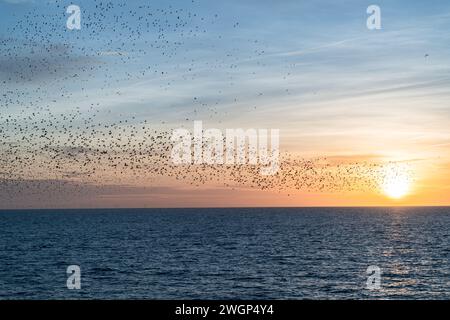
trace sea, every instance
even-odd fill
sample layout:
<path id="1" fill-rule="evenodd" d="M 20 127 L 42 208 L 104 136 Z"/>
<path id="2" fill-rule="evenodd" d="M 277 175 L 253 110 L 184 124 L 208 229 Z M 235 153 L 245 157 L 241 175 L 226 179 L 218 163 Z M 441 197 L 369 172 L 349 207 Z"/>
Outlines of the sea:
<path id="1" fill-rule="evenodd" d="M 121 209 L 0 211 L 0 299 L 259 299 L 450 299 L 450 207 L 391 207 L 365 208 L 246 208 L 182 209 Z M 74 279 L 80 280 L 74 288 Z M 76 273 L 72 266 L 79 267 Z"/>

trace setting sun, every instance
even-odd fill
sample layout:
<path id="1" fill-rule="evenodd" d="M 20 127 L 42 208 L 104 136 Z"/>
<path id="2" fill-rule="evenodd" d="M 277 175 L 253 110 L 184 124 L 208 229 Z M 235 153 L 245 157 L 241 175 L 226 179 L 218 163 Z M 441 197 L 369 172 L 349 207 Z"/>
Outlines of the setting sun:
<path id="1" fill-rule="evenodd" d="M 395 199 L 399 199 L 403 197 L 409 193 L 411 184 L 410 179 L 407 174 L 403 173 L 395 172 L 397 173 L 392 173 L 386 176 L 384 180 L 382 188 L 384 193 L 389 197 Z"/>

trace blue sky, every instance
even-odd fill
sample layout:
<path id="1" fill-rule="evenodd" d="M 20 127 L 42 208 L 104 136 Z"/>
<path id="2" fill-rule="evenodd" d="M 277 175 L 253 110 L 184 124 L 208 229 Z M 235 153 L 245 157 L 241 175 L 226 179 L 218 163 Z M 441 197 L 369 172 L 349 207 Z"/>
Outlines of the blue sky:
<path id="1" fill-rule="evenodd" d="M 137 21 L 123 14 L 124 8 L 117 8 L 104 16 L 99 23 L 96 15 L 102 12 L 94 7 L 94 1 L 77 1 L 82 10 L 82 31 L 65 31 L 65 8 L 71 1 L 24 1 L 7 0 L 2 2 L 0 24 L 3 35 L 24 38 L 23 27 L 11 33 L 11 29 L 22 14 L 33 10 L 32 20 L 35 24 L 50 22 L 48 27 L 40 26 L 44 32 L 49 32 L 45 38 L 57 44 L 68 43 L 73 46 L 68 55 L 88 55 L 100 63 L 111 64 L 107 88 L 113 91 L 122 90 L 124 94 L 106 107 L 121 109 L 125 103 L 128 110 L 134 110 L 142 116 L 159 114 L 170 121 L 174 109 L 188 116 L 195 104 L 193 99 L 217 106 L 221 112 L 220 120 L 236 121 L 236 110 L 250 111 L 252 118 L 264 118 L 267 110 L 280 103 L 279 109 L 289 114 L 293 100 L 297 109 L 308 109 L 309 102 L 320 103 L 329 99 L 369 95 L 372 90 L 406 90 L 410 86 L 419 86 L 428 91 L 448 86 L 449 26 L 450 3 L 442 1 L 378 1 L 382 11 L 382 30 L 372 32 L 366 28 L 366 9 L 370 1 L 230 1 L 222 2 L 200 1 L 151 1 L 152 8 L 184 9 L 198 16 L 189 20 L 185 31 L 198 26 L 200 31 L 193 36 L 180 37 L 180 32 L 163 31 L 169 41 L 183 41 L 181 45 L 165 49 L 151 48 L 144 40 L 153 41 L 158 32 L 143 35 L 139 41 L 129 41 L 127 31 L 121 24 L 137 28 Z M 103 102 L 106 90 L 94 91 L 101 86 L 104 74 L 100 72 L 89 78 L 90 95 Z M 138 75 L 142 69 L 150 66 L 159 72 L 133 79 L 124 74 Z M 126 63 L 115 63 L 120 57 L 106 54 L 122 51 L 130 60 Z M 113 32 L 114 13 L 121 12 L 121 22 L 116 28 L 123 32 Z M 147 1 L 132 1 L 128 6 L 132 9 Z M 61 29 L 54 33 L 50 30 L 59 24 Z M 177 55 L 172 57 L 161 56 L 176 51 Z M 424 59 L 424 54 L 430 54 L 429 59 Z M 73 94 L 78 90 L 74 83 Z M 93 22 L 98 26 L 89 26 Z"/>

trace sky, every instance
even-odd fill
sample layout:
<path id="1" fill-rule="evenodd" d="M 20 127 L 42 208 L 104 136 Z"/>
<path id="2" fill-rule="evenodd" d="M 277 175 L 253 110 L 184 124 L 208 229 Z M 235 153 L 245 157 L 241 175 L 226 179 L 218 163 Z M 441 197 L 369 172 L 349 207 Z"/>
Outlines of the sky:
<path id="1" fill-rule="evenodd" d="M 81 207 L 192 207 L 261 206 L 450 205 L 450 2 L 446 1 L 333 1 L 255 0 L 235 1 L 54 1 L 0 0 L 0 80 L 2 88 L 0 125 L 3 133 L 1 208 Z M 95 115 L 96 136 L 102 135 L 99 127 L 110 125 L 124 139 L 130 139 L 123 157 L 143 150 L 144 132 L 133 132 L 144 122 L 159 131 L 168 132 L 180 127 L 192 130 L 195 119 L 210 128 L 272 128 L 280 130 L 280 148 L 285 166 L 269 188 L 262 190 L 227 171 L 216 176 L 205 170 L 200 176 L 212 178 L 203 183 L 179 173 L 197 168 L 177 168 L 180 172 L 170 176 L 157 162 L 155 171 L 117 170 L 117 166 L 108 167 L 90 162 L 89 166 L 97 166 L 95 175 L 86 175 L 77 161 L 67 156 L 55 165 L 57 157 L 48 151 L 72 133 L 77 139 L 67 138 L 64 147 L 79 148 L 87 146 L 81 127 Z M 68 30 L 66 9 L 72 3 L 81 8 L 81 30 Z M 381 8 L 381 30 L 368 30 L 366 8 L 374 4 Z M 296 178 L 281 176 L 291 169 L 286 158 L 304 163 L 310 159 L 315 171 L 295 173 Z M 51 143 L 35 133 L 48 125 L 44 120 L 58 116 L 67 123 L 53 129 Z M 106 149 L 111 161 L 110 149 L 105 141 L 90 139 L 89 148 Z M 401 197 L 393 197 L 385 183 L 407 189 Z M 320 187 L 329 176 L 351 185 Z M 23 134 L 28 138 L 33 130 L 35 134 L 29 146 L 19 139 Z M 310 184 L 301 186 L 289 179 L 311 180 Z M 351 169 L 359 172 L 357 178 L 349 178 Z M 16 119 L 12 128 L 8 117 Z"/>

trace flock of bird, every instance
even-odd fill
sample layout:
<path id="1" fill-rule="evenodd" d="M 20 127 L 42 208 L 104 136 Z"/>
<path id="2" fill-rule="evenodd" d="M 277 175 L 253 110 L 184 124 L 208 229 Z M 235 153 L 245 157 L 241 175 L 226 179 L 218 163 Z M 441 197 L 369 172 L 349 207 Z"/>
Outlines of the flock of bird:
<path id="1" fill-rule="evenodd" d="M 93 106 L 89 112 L 76 109 L 71 112 L 57 113 L 45 108 L 36 108 L 31 115 L 24 111 L 16 115 L 0 114 L 0 183 L 1 189 L 0 198 L 3 202 L 23 196 L 40 198 L 44 195 L 55 197 L 68 197 L 93 196 L 115 186 L 151 186 L 159 183 L 163 177 L 174 179 L 195 186 L 211 184 L 233 188 L 246 187 L 284 191 L 301 190 L 326 192 L 337 191 L 371 190 L 376 189 L 384 175 L 389 173 L 385 171 L 385 164 L 365 162 L 344 162 L 326 158 L 304 159 L 286 152 L 281 153 L 280 166 L 278 173 L 272 176 L 261 175 L 260 170 L 261 165 L 214 165 L 200 164 L 175 165 L 172 161 L 171 154 L 172 146 L 171 131 L 164 130 L 145 121 L 137 121 L 133 118 L 107 122 L 99 114 Z"/>
<path id="2" fill-rule="evenodd" d="M 219 14 L 201 16 L 195 12 L 195 1 L 191 9 L 171 7 L 159 8 L 152 5 L 134 5 L 126 1 L 98 1 L 93 9 L 82 12 L 83 25 L 81 31 L 71 31 L 64 27 L 65 1 L 51 1 L 45 4 L 53 9 L 42 13 L 31 11 L 26 15 L 16 17 L 17 22 L 7 32 L 11 36 L 0 38 L 0 82 L 2 86 L 0 98 L 0 201 L 4 206 L 24 198 L 49 201 L 89 196 L 107 192 L 118 192 L 129 186 L 155 186 L 164 179 L 178 180 L 191 185 L 220 184 L 230 188 L 248 187 L 289 192 L 293 190 L 324 191 L 339 191 L 366 188 L 375 189 L 383 175 L 383 165 L 375 163 L 336 163 L 326 158 L 304 159 L 284 151 L 281 156 L 279 173 L 272 176 L 261 176 L 259 166 L 247 165 L 174 165 L 171 160 L 171 131 L 162 119 L 142 120 L 130 115 L 112 116 L 115 111 L 109 110 L 88 91 L 93 82 L 100 83 L 100 92 L 150 76 L 161 81 L 163 87 L 170 85 L 169 67 L 182 69 L 182 81 L 194 80 L 196 66 L 210 70 L 228 65 L 231 70 L 230 80 L 239 60 L 230 53 L 212 63 L 197 61 L 187 54 L 185 43 L 202 37 L 219 18 Z M 224 111 L 217 107 L 218 102 L 211 104 L 193 96 L 193 114 L 207 111 L 218 119 L 224 116 Z M 61 109 L 57 108 L 79 97 L 81 92 L 80 106 Z M 171 65 L 170 61 L 178 55 L 186 64 Z M 139 66 L 139 73 L 129 71 L 128 65 Z M 258 56 L 265 54 L 260 47 L 255 47 L 254 54 Z M 240 23 L 232 22 L 229 28 L 238 28 Z M 148 34 L 154 35 L 150 41 Z"/>

